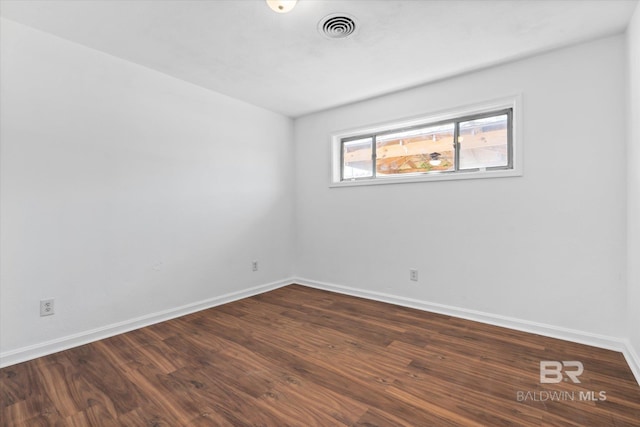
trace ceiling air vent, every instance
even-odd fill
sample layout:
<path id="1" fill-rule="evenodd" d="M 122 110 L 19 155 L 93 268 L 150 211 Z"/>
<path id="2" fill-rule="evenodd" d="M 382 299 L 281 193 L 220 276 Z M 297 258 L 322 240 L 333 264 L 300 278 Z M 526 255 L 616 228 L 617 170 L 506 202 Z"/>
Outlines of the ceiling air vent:
<path id="1" fill-rule="evenodd" d="M 320 21 L 318 25 L 318 28 L 321 34 L 330 39 L 340 39 L 347 38 L 356 31 L 356 22 L 354 17 L 346 14 L 333 14 L 327 16 Z"/>

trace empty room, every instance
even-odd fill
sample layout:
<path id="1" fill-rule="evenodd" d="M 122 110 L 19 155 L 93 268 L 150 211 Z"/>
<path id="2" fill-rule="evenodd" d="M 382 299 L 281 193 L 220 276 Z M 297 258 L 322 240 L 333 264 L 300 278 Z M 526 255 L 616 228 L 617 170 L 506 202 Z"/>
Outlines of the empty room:
<path id="1" fill-rule="evenodd" d="M 640 426 L 640 8 L 638 0 L 0 0 L 0 426 L 561 426 Z"/>

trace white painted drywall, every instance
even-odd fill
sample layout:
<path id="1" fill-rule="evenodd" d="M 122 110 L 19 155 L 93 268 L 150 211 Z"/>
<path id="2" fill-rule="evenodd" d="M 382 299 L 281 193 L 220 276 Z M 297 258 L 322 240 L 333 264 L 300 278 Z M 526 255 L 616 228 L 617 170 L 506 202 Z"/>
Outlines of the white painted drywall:
<path id="1" fill-rule="evenodd" d="M 629 296 L 628 301 L 628 334 L 637 358 L 640 357 L 640 6 L 637 6 L 627 31 L 627 47 L 629 66 L 628 70 L 629 76 L 629 110 L 628 114 L 629 138 L 627 158 L 628 162 L 627 195 L 628 199 L 627 212 L 627 224 L 628 228 L 627 245 L 628 274 L 627 275 Z"/>
<path id="2" fill-rule="evenodd" d="M 3 19 L 1 23 L 1 224 L 1 285 L 0 354 L 143 316 L 289 277 L 292 253 L 292 123 L 290 119 L 99 52 Z M 56 315 L 39 318 L 39 298 L 55 298 Z M 259 260 L 259 272 L 251 272 L 251 260 Z"/>
<path id="3" fill-rule="evenodd" d="M 434 83 L 426 86 L 299 118 L 295 123 L 297 179 L 296 194 L 296 275 L 317 281 L 463 308 L 615 337 L 624 336 L 626 317 L 626 271 L 625 222 L 626 54 L 624 36 L 614 36 Z M 335 132 L 433 112 L 519 93 L 523 101 L 524 177 L 339 188 L 330 188 L 330 135 Z M 409 268 L 419 269 L 419 283 L 409 281 Z"/>

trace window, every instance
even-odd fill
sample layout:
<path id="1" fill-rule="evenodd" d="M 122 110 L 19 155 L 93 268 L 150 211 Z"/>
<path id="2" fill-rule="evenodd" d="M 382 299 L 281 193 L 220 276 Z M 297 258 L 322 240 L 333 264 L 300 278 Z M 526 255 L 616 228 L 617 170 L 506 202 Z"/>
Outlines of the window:
<path id="1" fill-rule="evenodd" d="M 514 129 L 514 102 L 506 106 L 486 108 L 479 111 L 456 113 L 443 117 L 434 117 L 335 135 L 333 139 L 334 148 L 333 185 L 359 185 L 452 179 L 476 178 L 520 175 L 519 164 L 516 160 L 516 149 Z"/>

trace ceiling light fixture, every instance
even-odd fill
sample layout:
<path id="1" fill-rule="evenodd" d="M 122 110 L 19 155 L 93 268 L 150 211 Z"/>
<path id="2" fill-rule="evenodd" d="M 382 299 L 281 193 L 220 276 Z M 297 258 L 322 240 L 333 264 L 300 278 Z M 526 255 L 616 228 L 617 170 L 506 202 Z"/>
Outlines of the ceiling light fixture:
<path id="1" fill-rule="evenodd" d="M 287 13 L 291 11 L 295 7 L 297 0 L 266 0 L 266 2 L 270 8 L 274 11 L 278 13 Z"/>

